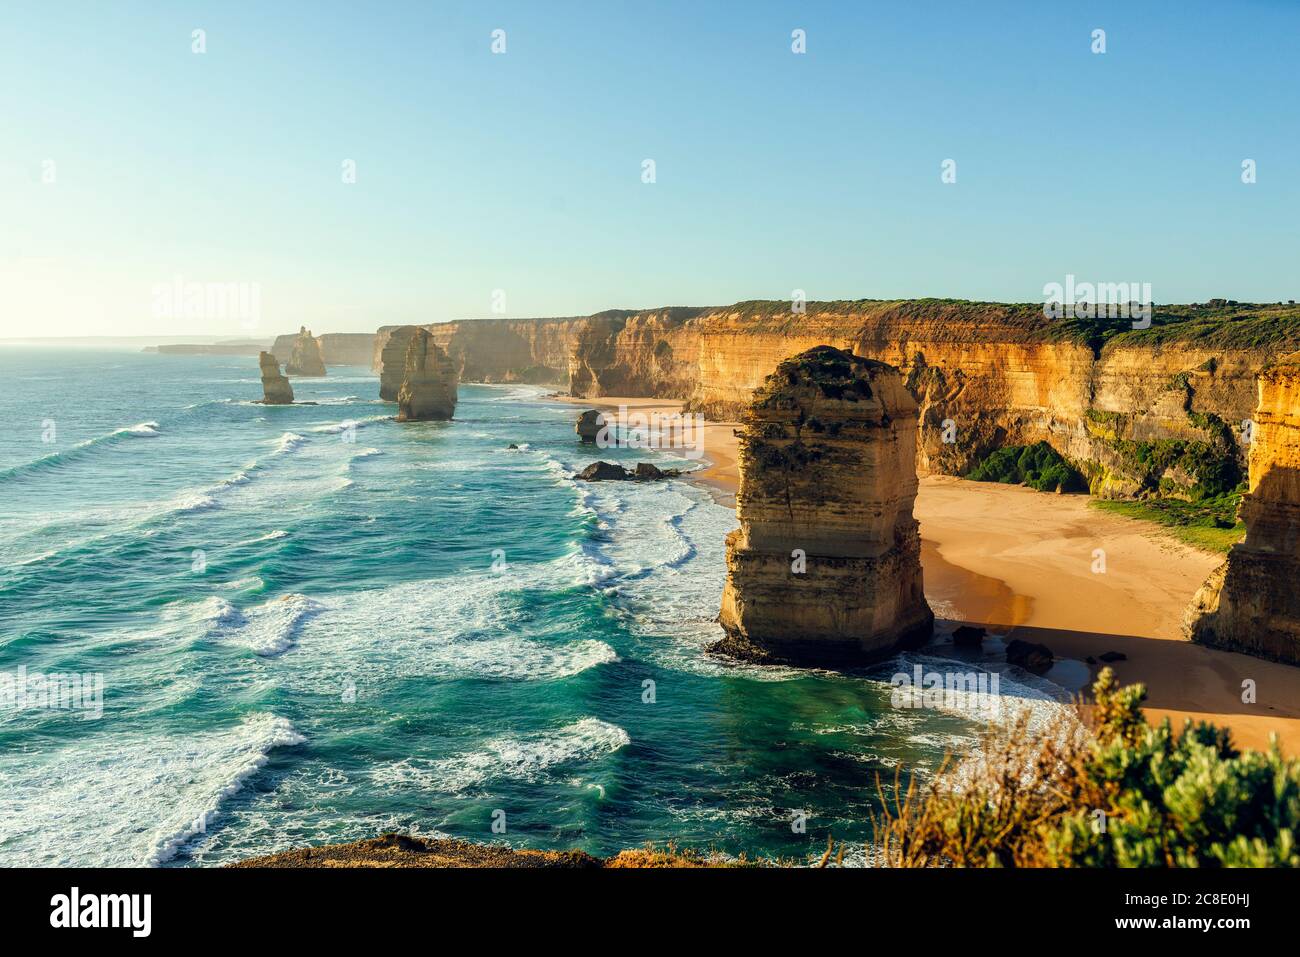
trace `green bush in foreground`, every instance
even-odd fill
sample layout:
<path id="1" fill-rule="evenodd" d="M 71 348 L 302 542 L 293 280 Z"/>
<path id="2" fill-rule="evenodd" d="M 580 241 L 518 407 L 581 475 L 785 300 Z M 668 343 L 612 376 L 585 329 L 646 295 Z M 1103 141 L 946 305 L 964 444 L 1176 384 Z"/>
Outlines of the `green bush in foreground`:
<path id="1" fill-rule="evenodd" d="M 1175 735 L 1168 720 L 1152 728 L 1139 709 L 1146 692 L 1142 685 L 1119 688 L 1111 669 L 1103 669 L 1094 687 L 1095 702 L 1087 719 L 1092 731 L 1066 717 L 1043 735 L 1029 736 L 1023 720 L 1002 736 L 990 737 L 981 757 L 944 774 L 921 795 L 912 786 L 876 824 L 885 866 L 1064 867 L 1300 867 L 1300 761 L 1283 758 L 1275 741 L 1268 752 L 1234 750 L 1227 730 L 1205 723 L 1188 723 Z"/>
<path id="2" fill-rule="evenodd" d="M 1026 483 L 1037 491 L 1087 492 L 1087 484 L 1080 473 L 1047 443 L 1041 440 L 1033 445 L 1004 447 L 992 453 L 967 474 L 967 479 L 1012 484 Z"/>

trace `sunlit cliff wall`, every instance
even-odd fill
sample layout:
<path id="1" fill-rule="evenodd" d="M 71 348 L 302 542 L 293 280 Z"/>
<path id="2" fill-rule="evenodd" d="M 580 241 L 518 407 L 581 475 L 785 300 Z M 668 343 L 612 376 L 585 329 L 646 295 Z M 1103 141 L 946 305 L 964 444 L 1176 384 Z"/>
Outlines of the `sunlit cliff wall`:
<path id="1" fill-rule="evenodd" d="M 716 419 L 734 420 L 779 361 L 818 345 L 829 345 L 898 366 L 918 401 L 921 422 L 917 458 L 920 470 L 960 474 L 995 447 L 1046 440 L 1082 468 L 1097 495 L 1127 496 L 1154 491 L 1171 494 L 1235 484 L 1246 467 L 1240 429 L 1255 407 L 1255 375 L 1275 355 L 1300 349 L 1300 311 L 1294 306 L 1225 305 L 1157 307 L 1153 328 L 1134 331 L 1130 321 L 1048 320 L 1040 304 L 973 303 L 944 300 L 879 301 L 808 303 L 800 314 L 787 302 L 747 302 L 723 307 L 614 310 L 582 318 L 464 321 L 426 326 L 454 360 L 464 381 L 566 383 L 573 395 L 590 398 L 632 396 L 676 398 Z M 385 328 L 375 340 L 375 356 L 382 350 Z"/>

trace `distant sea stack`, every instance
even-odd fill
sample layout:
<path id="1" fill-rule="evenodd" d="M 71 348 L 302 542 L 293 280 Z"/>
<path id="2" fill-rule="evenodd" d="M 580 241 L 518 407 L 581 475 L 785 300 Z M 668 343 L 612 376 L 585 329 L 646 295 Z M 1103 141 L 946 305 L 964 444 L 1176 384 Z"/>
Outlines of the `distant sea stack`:
<path id="1" fill-rule="evenodd" d="M 342 365 L 372 367 L 377 337 L 375 333 L 326 333 L 315 337 L 320 347 L 325 366 Z M 271 350 L 279 361 L 287 363 L 291 356 L 298 337 L 297 333 L 277 336 Z"/>
<path id="2" fill-rule="evenodd" d="M 294 400 L 293 390 L 287 378 L 281 373 L 279 363 L 271 352 L 262 351 L 259 355 L 259 362 L 263 392 L 263 404 L 292 404 Z"/>
<path id="3" fill-rule="evenodd" d="M 727 634 L 713 649 L 749 660 L 849 666 L 882 658 L 898 648 L 920 646 L 932 636 L 933 615 L 923 595 L 919 529 L 912 512 L 918 486 L 915 464 L 918 408 L 898 368 L 827 346 L 820 346 L 781 362 L 756 393 L 738 429 L 740 477 L 736 508 L 741 527 L 727 537 L 727 577 L 719 620 Z"/>
<path id="4" fill-rule="evenodd" d="M 405 377 L 407 351 L 412 337 L 417 330 L 416 326 L 406 325 L 391 331 L 386 339 L 381 353 L 379 371 L 380 379 L 379 390 L 380 400 L 397 402 L 399 392 Z"/>
<path id="5" fill-rule="evenodd" d="M 287 374 L 308 377 L 324 377 L 326 373 L 323 356 L 319 342 L 306 327 L 301 327 L 285 370 Z"/>
<path id="6" fill-rule="evenodd" d="M 1245 540 L 1232 548 L 1226 561 L 1212 574 L 1194 598 L 1185 620 L 1186 635 L 1200 643 L 1300 665 L 1300 351 L 1283 357 L 1260 374 L 1258 382 L 1259 405 L 1253 417 L 1253 439 L 1249 453 L 1249 490 L 1242 500 L 1240 515 L 1247 528 Z"/>
<path id="7" fill-rule="evenodd" d="M 450 420 L 453 416 L 457 400 L 458 376 L 450 357 L 437 346 L 427 330 L 416 328 L 407 346 L 404 377 L 397 399 L 399 406 L 398 421 L 434 420 Z"/>

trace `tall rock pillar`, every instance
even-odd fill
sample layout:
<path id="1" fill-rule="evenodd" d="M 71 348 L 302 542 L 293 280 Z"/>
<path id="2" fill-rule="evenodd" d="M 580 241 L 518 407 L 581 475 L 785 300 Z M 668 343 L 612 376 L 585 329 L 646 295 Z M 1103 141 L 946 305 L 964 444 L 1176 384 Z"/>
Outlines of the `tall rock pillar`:
<path id="1" fill-rule="evenodd" d="M 413 333 L 407 347 L 403 382 L 397 396 L 399 408 L 397 421 L 436 420 L 450 420 L 453 416 L 457 400 L 458 374 L 450 358 L 435 342 L 427 330 L 417 328 Z"/>
<path id="2" fill-rule="evenodd" d="M 259 366 L 264 396 L 262 400 L 263 404 L 292 404 L 294 400 L 293 390 L 287 378 L 281 374 L 279 364 L 272 353 L 264 351 L 259 353 Z"/>
<path id="3" fill-rule="evenodd" d="M 381 352 L 379 393 L 380 399 L 386 401 L 397 401 L 400 388 L 405 377 L 406 354 L 411 339 L 417 330 L 417 326 L 400 326 L 390 332 Z"/>
<path id="4" fill-rule="evenodd" d="M 1215 570 L 1193 599 L 1184 621 L 1186 636 L 1201 643 L 1300 665 L 1300 351 L 1283 357 L 1262 372 L 1258 380 L 1258 407 L 1253 419 L 1253 439 L 1249 454 L 1249 487 L 1239 510 L 1247 530 L 1244 541 L 1234 546 L 1222 566 Z"/>
<path id="5" fill-rule="evenodd" d="M 918 487 L 916 470 L 917 406 L 896 367 L 822 345 L 782 362 L 755 395 L 738 431 L 740 478 L 736 509 L 741 527 L 727 536 L 727 577 L 719 620 L 727 634 L 714 649 L 751 660 L 840 665 L 867 662 L 930 639 L 934 617 L 923 595 L 919 529 L 912 511 Z"/>

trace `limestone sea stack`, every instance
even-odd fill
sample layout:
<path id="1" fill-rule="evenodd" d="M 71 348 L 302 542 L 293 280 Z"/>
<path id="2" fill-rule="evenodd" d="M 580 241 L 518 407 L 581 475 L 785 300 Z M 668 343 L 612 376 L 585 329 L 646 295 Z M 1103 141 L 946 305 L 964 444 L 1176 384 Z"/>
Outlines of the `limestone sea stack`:
<path id="1" fill-rule="evenodd" d="M 294 400 L 293 390 L 287 378 L 281 373 L 279 363 L 271 352 L 262 351 L 259 355 L 259 362 L 263 393 L 262 404 L 292 404 Z"/>
<path id="2" fill-rule="evenodd" d="M 719 620 L 727 634 L 713 649 L 750 660 L 833 666 L 866 663 L 930 640 L 934 617 L 923 595 L 919 528 L 912 511 L 919 485 L 915 465 L 918 410 L 898 368 L 823 345 L 782 361 L 757 392 L 738 429 L 740 477 L 736 508 L 740 527 L 726 538 L 727 577 Z"/>
<path id="3" fill-rule="evenodd" d="M 306 327 L 300 327 L 300 331 L 294 342 L 292 351 L 286 367 L 286 374 L 307 377 L 324 377 L 326 373 L 321 347 L 319 342 Z"/>
<path id="4" fill-rule="evenodd" d="M 384 344 L 381 354 L 379 394 L 382 401 L 397 401 L 400 388 L 405 377 L 406 354 L 411 338 L 417 330 L 416 326 L 406 325 L 393 330 Z"/>
<path id="5" fill-rule="evenodd" d="M 450 420 L 453 416 L 457 399 L 458 375 L 451 359 L 435 342 L 427 330 L 417 328 L 411 336 L 406 353 L 404 379 L 397 396 L 399 408 L 397 421 L 436 420 Z"/>
<path id="6" fill-rule="evenodd" d="M 1258 406 L 1253 418 L 1253 439 L 1249 453 L 1249 486 L 1240 506 L 1240 516 L 1246 526 L 1246 538 L 1230 550 L 1227 560 L 1215 570 L 1193 599 L 1184 621 L 1186 636 L 1201 643 L 1300 665 L 1300 351 L 1283 357 L 1262 372 L 1258 379 Z"/>

